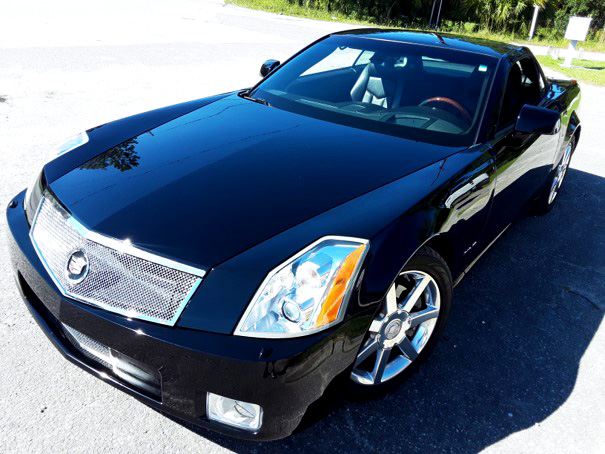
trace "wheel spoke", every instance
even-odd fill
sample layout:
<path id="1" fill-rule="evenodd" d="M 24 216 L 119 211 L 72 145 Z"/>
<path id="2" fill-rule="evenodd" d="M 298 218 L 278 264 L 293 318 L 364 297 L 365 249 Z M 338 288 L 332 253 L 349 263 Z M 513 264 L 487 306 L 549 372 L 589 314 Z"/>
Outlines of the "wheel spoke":
<path id="1" fill-rule="evenodd" d="M 432 280 L 427 276 L 423 276 L 421 280 L 415 284 L 416 285 L 412 291 L 407 297 L 403 303 L 403 311 L 410 312 L 417 302 L 430 282 Z"/>
<path id="2" fill-rule="evenodd" d="M 431 332 L 425 325 L 421 325 L 417 330 L 415 335 L 411 342 L 416 351 L 421 351 L 424 346 L 428 340 L 429 336 L 430 336 Z"/>
<path id="3" fill-rule="evenodd" d="M 391 314 L 397 311 L 398 307 L 397 306 L 397 295 L 396 286 L 394 285 L 392 286 L 391 286 L 387 294 L 386 299 L 386 305 L 387 315 Z"/>
<path id="4" fill-rule="evenodd" d="M 411 360 L 413 360 L 417 358 L 418 354 L 417 350 L 415 348 L 407 337 L 405 337 L 398 345 L 399 348 L 405 356 Z"/>
<path id="5" fill-rule="evenodd" d="M 376 319 L 374 319 L 371 324 L 369 328 L 369 331 L 373 333 L 378 333 L 382 325 L 382 322 Z"/>
<path id="6" fill-rule="evenodd" d="M 571 147 L 569 144 L 568 147 L 566 149 L 563 161 L 564 167 L 566 168 L 569 164 L 571 156 Z"/>
<path id="7" fill-rule="evenodd" d="M 405 289 L 406 288 L 402 285 L 397 285 L 396 288 L 396 296 L 398 300 L 401 296 L 401 295 Z"/>
<path id="8" fill-rule="evenodd" d="M 387 365 L 390 353 L 390 350 L 379 349 L 377 354 L 377 358 L 372 373 L 372 378 L 375 385 L 381 383 L 383 375 Z"/>
<path id="9" fill-rule="evenodd" d="M 429 320 L 433 319 L 437 317 L 439 313 L 439 309 L 434 306 L 430 305 L 425 309 L 415 313 L 410 314 L 410 319 L 411 327 L 417 326 Z"/>
<path id="10" fill-rule="evenodd" d="M 379 349 L 379 345 L 376 339 L 369 339 L 365 346 L 361 349 L 359 353 L 354 366 L 358 365 L 370 356 Z"/>

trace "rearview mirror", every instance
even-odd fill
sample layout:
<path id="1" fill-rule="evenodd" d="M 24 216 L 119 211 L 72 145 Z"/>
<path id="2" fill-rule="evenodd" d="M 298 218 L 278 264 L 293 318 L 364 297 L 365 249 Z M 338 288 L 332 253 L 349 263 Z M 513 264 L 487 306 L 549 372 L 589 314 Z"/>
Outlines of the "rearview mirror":
<path id="1" fill-rule="evenodd" d="M 552 135 L 558 133 L 560 129 L 560 113 L 556 111 L 549 109 L 526 104 L 522 108 L 516 122 L 515 130 L 522 133 L 537 134 L 543 134 Z"/>
<path id="2" fill-rule="evenodd" d="M 265 61 L 262 65 L 260 69 L 260 75 L 263 77 L 267 76 L 270 73 L 278 66 L 280 65 L 280 62 L 276 60 L 271 59 L 266 61 Z"/>

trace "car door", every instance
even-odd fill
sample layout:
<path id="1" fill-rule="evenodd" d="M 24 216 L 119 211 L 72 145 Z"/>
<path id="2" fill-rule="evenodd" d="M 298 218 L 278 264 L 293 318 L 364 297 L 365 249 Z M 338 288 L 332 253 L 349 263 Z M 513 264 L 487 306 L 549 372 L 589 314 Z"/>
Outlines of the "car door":
<path id="1" fill-rule="evenodd" d="M 526 134 L 515 131 L 515 123 L 521 109 L 526 104 L 546 106 L 546 88 L 542 73 L 531 55 L 527 54 L 512 62 L 509 68 L 504 91 L 497 116 L 496 131 L 490 143 L 496 166 L 496 178 L 493 203 L 486 234 L 488 238 L 493 238 L 509 225 L 522 211 L 525 204 L 545 183 L 552 165 L 553 156 L 557 146 L 559 135 Z"/>

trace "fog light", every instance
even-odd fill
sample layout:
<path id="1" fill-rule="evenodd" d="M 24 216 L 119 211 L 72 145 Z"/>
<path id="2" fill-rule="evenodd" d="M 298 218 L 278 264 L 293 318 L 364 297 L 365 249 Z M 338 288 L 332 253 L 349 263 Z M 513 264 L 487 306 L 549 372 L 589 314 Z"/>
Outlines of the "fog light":
<path id="1" fill-rule="evenodd" d="M 255 431 L 261 428 L 262 422 L 262 408 L 258 405 L 232 399 L 211 393 L 207 393 L 207 415 L 208 419 L 235 427 L 251 431 Z"/>

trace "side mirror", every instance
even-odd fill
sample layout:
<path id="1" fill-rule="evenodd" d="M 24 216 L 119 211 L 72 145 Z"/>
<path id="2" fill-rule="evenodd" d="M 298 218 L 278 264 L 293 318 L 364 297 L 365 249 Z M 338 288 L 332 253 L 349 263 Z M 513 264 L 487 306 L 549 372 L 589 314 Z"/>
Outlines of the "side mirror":
<path id="1" fill-rule="evenodd" d="M 560 113 L 556 111 L 549 109 L 526 104 L 522 108 L 516 122 L 515 130 L 522 133 L 552 135 L 558 133 L 560 129 Z"/>
<path id="2" fill-rule="evenodd" d="M 265 61 L 262 65 L 260 69 L 260 75 L 263 77 L 267 76 L 270 73 L 278 66 L 280 65 L 280 62 L 276 60 L 271 59 L 266 61 Z"/>

